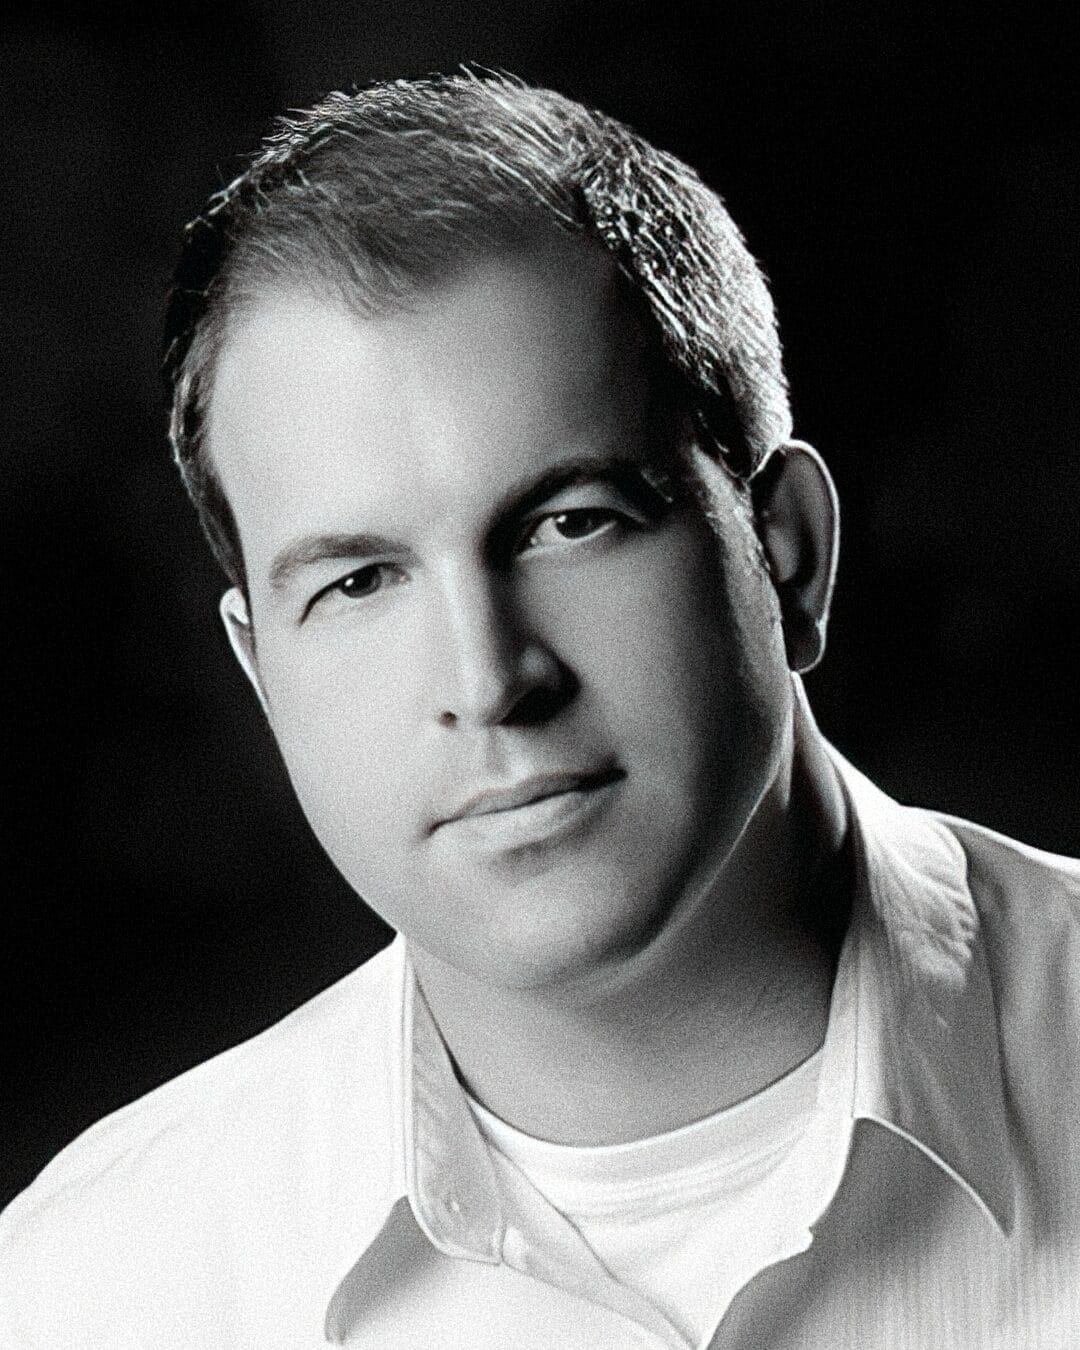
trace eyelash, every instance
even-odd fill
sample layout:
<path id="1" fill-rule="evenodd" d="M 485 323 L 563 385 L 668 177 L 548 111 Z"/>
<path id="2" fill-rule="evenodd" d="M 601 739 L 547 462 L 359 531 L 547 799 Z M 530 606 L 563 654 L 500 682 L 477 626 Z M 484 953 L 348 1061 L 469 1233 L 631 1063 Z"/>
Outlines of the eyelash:
<path id="1" fill-rule="evenodd" d="M 532 551 L 528 543 L 546 523 L 561 521 L 567 522 L 583 517 L 599 517 L 598 526 L 580 536 L 564 537 L 564 543 L 548 544 L 548 548 L 572 547 L 577 544 L 583 544 L 618 527 L 629 523 L 629 518 L 622 512 L 610 507 L 574 507 L 556 511 L 549 511 L 531 520 L 516 550 L 517 555 Z M 387 563 L 370 563 L 358 568 L 319 591 L 311 600 L 305 610 L 305 617 L 328 595 L 337 592 L 346 598 L 366 599 L 383 589 L 383 580 L 371 590 L 350 592 L 347 587 L 366 575 L 372 578 L 383 578 L 395 565 Z M 533 545 L 540 548 L 545 545 Z"/>
<path id="2" fill-rule="evenodd" d="M 589 530 L 581 536 L 563 537 L 567 547 L 579 542 L 586 542 L 600 534 L 606 533 L 609 527 L 627 522 L 627 516 L 611 507 L 580 507 L 548 512 L 530 522 L 518 551 L 523 553 L 530 539 L 534 537 L 546 523 L 585 517 L 601 517 L 601 525 L 595 530 Z"/>

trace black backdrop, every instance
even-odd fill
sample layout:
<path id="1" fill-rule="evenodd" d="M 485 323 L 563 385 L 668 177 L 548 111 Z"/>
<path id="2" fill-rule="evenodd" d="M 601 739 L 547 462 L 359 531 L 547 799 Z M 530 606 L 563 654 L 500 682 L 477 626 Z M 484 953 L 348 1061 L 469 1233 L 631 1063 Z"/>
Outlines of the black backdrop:
<path id="1" fill-rule="evenodd" d="M 387 936 L 318 853 L 291 797 L 266 731 L 219 634 L 214 608 L 219 585 L 168 461 L 155 373 L 161 304 L 181 224 L 234 170 L 273 114 L 341 84 L 477 61 L 550 84 L 616 114 L 693 163 L 721 190 L 770 274 L 780 309 L 799 433 L 821 446 L 836 471 L 845 509 L 845 545 L 830 657 L 809 685 L 823 727 L 848 755 L 900 798 L 943 807 L 1056 850 L 1080 852 L 1076 643 L 1080 586 L 1073 558 L 1080 521 L 1076 368 L 1077 121 L 1066 110 L 1077 67 L 1061 9 L 917 0 L 745 0 L 696 5 L 631 0 L 419 3 L 415 0 L 177 0 L 159 7 L 105 0 L 60 11 L 41 4 L 4 21 L 0 77 L 3 137 L 2 492 L 5 816 L 0 984 L 4 1037 L 2 1200 L 90 1120 L 269 1022 L 356 964 Z"/>

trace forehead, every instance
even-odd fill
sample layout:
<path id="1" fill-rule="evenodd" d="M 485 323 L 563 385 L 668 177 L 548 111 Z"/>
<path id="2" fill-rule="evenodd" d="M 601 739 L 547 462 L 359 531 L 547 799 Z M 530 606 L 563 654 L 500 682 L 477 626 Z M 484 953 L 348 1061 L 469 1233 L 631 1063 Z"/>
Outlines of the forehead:
<path id="1" fill-rule="evenodd" d="M 361 317 L 339 301 L 299 288 L 264 292 L 236 316 L 218 358 L 207 425 L 209 454 L 236 517 L 246 557 L 267 536 L 309 529 L 348 529 L 373 523 L 368 516 L 444 510 L 461 515 L 531 472 L 542 474 L 561 456 L 608 449 L 625 454 L 645 441 L 653 398 L 647 374 L 647 334 L 620 295 L 613 263 L 603 251 L 568 237 L 479 263 L 392 313 Z"/>

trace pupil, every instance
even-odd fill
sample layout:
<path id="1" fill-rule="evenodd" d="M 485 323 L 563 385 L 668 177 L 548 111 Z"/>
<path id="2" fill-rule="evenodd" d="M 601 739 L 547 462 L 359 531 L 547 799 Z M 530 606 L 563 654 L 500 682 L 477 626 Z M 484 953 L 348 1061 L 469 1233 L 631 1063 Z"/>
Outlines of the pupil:
<path id="1" fill-rule="evenodd" d="M 341 589 L 348 595 L 361 595 L 370 593 L 377 589 L 379 577 L 378 570 L 372 566 L 351 574 L 342 580 Z"/>
<path id="2" fill-rule="evenodd" d="M 569 538 L 577 538 L 582 537 L 594 531 L 596 527 L 596 513 L 588 510 L 578 510 L 562 513 L 555 518 L 555 524 L 560 533 Z"/>

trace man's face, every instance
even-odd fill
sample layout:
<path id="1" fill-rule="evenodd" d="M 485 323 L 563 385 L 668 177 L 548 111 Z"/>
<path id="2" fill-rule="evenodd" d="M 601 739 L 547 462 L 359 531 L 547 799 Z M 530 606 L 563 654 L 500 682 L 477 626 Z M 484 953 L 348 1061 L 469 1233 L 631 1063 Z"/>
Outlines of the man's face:
<path id="1" fill-rule="evenodd" d="M 269 293 L 236 320 L 217 367 L 209 430 L 211 453 L 237 521 L 249 579 L 252 671 L 299 798 L 317 836 L 345 877 L 376 910 L 430 956 L 498 984 L 546 987 L 604 971 L 692 912 L 775 774 L 790 693 L 774 599 L 731 489 L 720 492 L 720 539 L 685 493 L 672 503 L 650 483 L 671 461 L 677 430 L 657 415 L 641 330 L 619 298 L 609 260 L 576 241 L 557 239 L 531 253 L 487 261 L 394 314 L 363 318 L 305 291 Z"/>

